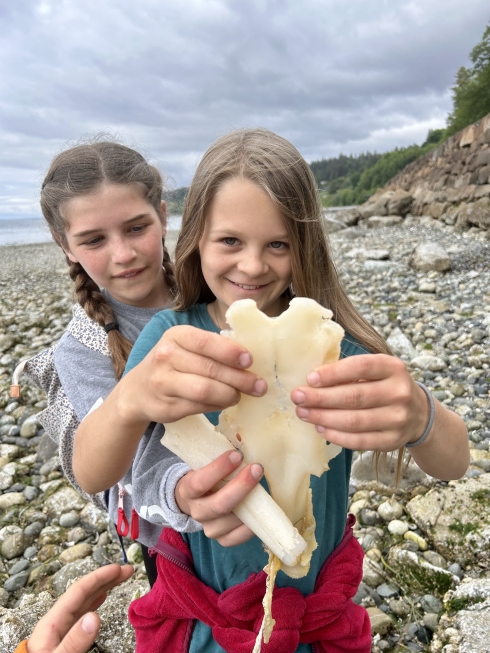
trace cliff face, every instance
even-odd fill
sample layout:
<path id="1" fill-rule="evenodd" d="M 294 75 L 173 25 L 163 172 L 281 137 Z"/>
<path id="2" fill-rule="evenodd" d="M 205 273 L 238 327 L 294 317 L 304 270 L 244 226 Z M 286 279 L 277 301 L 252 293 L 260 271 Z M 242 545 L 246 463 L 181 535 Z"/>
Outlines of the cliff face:
<path id="1" fill-rule="evenodd" d="M 394 177 L 359 209 L 362 219 L 368 219 L 373 216 L 404 215 L 410 213 L 415 216 L 430 216 L 462 230 L 474 227 L 486 230 L 490 228 L 490 113 L 479 121 L 459 132 L 435 149 L 410 164 Z"/>

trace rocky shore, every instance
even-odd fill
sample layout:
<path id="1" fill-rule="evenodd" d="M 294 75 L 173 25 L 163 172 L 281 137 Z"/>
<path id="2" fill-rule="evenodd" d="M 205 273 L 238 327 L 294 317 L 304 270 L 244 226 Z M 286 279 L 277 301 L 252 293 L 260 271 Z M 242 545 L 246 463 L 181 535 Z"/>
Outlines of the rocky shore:
<path id="1" fill-rule="evenodd" d="M 395 458 L 381 464 L 376 477 L 370 454 L 356 455 L 351 482 L 351 510 L 357 517 L 356 534 L 366 553 L 363 580 L 356 599 L 369 609 L 373 630 L 373 653 L 382 651 L 482 652 L 490 650 L 490 521 L 490 244 L 483 231 L 458 233 L 443 222 L 429 218 L 414 219 L 409 216 L 394 225 L 372 228 L 365 225 L 344 228 L 331 235 L 333 253 L 349 294 L 364 316 L 388 339 L 395 353 L 405 360 L 415 379 L 423 381 L 440 401 L 465 418 L 470 435 L 472 463 L 463 481 L 444 483 L 428 477 L 410 462 L 397 488 L 394 484 Z M 63 479 L 55 449 L 34 417 L 45 405 L 41 391 L 24 384 L 21 401 L 8 399 L 11 372 L 21 358 L 30 356 L 59 339 L 70 317 L 71 285 L 62 256 L 53 244 L 0 248 L 0 606 L 0 649 L 10 653 L 71 580 L 108 561 L 121 559 L 114 531 L 103 513 L 85 502 Z M 134 641 L 124 613 L 132 597 L 149 589 L 137 545 L 128 542 L 128 553 L 136 568 L 135 577 L 113 592 L 99 611 L 104 624 L 94 652 L 133 653 Z M 431 250 L 414 257 L 416 246 L 434 243 L 443 251 Z"/>

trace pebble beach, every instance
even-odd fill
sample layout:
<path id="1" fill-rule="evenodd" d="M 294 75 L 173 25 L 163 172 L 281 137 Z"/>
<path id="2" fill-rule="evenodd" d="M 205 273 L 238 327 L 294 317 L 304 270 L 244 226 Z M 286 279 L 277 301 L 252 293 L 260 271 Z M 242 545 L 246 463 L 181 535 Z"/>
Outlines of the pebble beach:
<path id="1" fill-rule="evenodd" d="M 356 535 L 365 552 L 363 581 L 355 600 L 369 609 L 373 628 L 373 653 L 412 651 L 456 652 L 465 627 L 463 612 L 471 612 L 465 592 L 475 596 L 480 607 L 490 600 L 490 584 L 483 584 L 490 570 L 490 525 L 486 521 L 490 498 L 490 242 L 482 230 L 461 233 L 436 219 L 407 217 L 401 224 L 378 228 L 355 226 L 331 234 L 332 251 L 350 298 L 370 323 L 388 340 L 394 352 L 405 361 L 415 379 L 423 382 L 438 399 L 466 420 L 473 459 L 464 481 L 445 483 L 428 477 L 411 463 L 405 469 L 402 481 L 395 487 L 392 458 L 375 473 L 370 454 L 356 454 L 351 482 L 351 511 L 357 516 Z M 122 559 L 115 533 L 104 514 L 81 498 L 63 478 L 55 446 L 36 420 L 36 414 L 46 406 L 44 394 L 32 385 L 23 385 L 21 399 L 11 400 L 8 393 L 13 370 L 20 360 L 31 356 L 59 340 L 71 316 L 72 290 L 62 251 L 51 243 L 0 247 L 0 650 L 10 653 L 70 582 L 98 566 Z M 112 593 L 100 611 L 104 623 L 93 653 L 133 653 L 134 640 L 124 613 L 131 598 L 149 590 L 138 545 L 127 541 L 128 556 L 137 569 L 133 578 Z M 410 264 L 415 246 L 430 241 L 442 246 L 450 260 L 450 270 L 421 272 Z M 172 251 L 178 232 L 168 232 L 167 244 Z M 441 497 L 439 512 L 434 522 L 434 497 Z"/>

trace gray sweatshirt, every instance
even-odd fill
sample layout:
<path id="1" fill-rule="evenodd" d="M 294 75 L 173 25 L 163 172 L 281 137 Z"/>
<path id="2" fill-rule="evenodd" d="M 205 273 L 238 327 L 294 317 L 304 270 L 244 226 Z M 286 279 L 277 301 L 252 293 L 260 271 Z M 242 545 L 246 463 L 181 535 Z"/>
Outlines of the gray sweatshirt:
<path id="1" fill-rule="evenodd" d="M 192 532 L 203 528 L 200 524 L 181 512 L 176 504 L 174 492 L 177 482 L 190 468 L 159 443 L 164 431 L 162 425 L 151 424 L 143 436 L 131 467 L 120 482 L 126 493 L 123 498 L 125 515 L 130 520 L 133 506 L 139 516 L 139 541 L 149 547 L 155 545 L 163 526 L 168 525 L 180 531 Z M 80 421 L 109 395 L 117 382 L 109 357 L 84 345 L 67 331 L 55 348 L 54 361 L 61 384 Z M 148 309 L 131 306 L 119 302 L 104 292 L 113 309 L 121 333 L 133 343 L 145 325 L 160 309 Z M 60 449 L 61 462 L 67 478 L 78 488 L 73 472 L 72 448 Z M 117 524 L 118 512 L 119 487 L 115 486 L 109 490 L 108 507 L 110 518 Z M 138 480 L 133 489 L 133 474 L 137 474 Z"/>

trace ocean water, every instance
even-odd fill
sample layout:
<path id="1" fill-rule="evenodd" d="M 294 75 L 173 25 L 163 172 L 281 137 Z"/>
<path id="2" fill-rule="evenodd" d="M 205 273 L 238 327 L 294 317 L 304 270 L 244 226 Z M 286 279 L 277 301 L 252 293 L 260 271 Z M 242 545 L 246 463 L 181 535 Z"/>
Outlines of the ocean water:
<path id="1" fill-rule="evenodd" d="M 16 219 L 7 218 L 9 219 L 0 219 L 0 246 L 30 244 L 48 242 L 52 240 L 51 235 L 42 218 Z M 181 216 L 170 216 L 168 219 L 168 230 L 176 230 L 180 229 L 181 223 Z"/>

